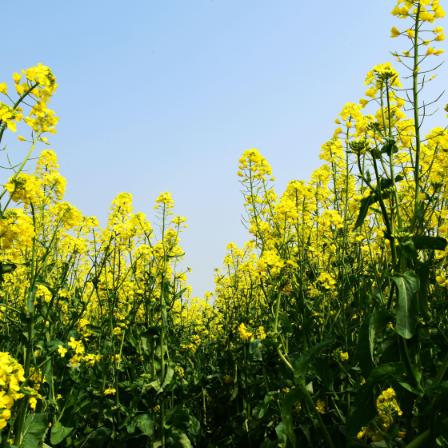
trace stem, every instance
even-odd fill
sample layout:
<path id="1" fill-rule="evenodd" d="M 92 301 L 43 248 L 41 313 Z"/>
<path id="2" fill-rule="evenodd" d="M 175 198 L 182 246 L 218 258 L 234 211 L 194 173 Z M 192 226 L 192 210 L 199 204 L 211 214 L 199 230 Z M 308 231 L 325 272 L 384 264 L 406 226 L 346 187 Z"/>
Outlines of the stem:
<path id="1" fill-rule="evenodd" d="M 413 84 L 412 88 L 413 98 L 414 123 L 415 135 L 415 152 L 416 150 L 414 174 L 415 187 L 414 218 L 412 228 L 413 231 L 418 231 L 421 223 L 418 217 L 420 202 L 419 198 L 420 190 L 420 149 L 421 144 L 420 135 L 419 110 L 419 99 L 418 95 L 419 91 L 418 82 L 419 44 L 418 46 L 419 28 L 420 23 L 419 18 L 421 6 L 419 1 L 417 7 L 416 18 L 415 18 L 413 50 L 413 67 L 412 76 Z"/>

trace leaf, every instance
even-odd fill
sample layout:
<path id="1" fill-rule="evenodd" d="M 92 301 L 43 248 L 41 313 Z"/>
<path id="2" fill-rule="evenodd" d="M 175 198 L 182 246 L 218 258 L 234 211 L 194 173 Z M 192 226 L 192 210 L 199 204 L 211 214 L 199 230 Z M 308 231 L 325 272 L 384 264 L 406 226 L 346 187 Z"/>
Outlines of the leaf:
<path id="1" fill-rule="evenodd" d="M 163 382 L 158 393 L 161 393 L 165 387 L 169 385 L 171 383 L 174 373 L 174 369 L 170 366 L 168 366 L 166 372 Z"/>
<path id="2" fill-rule="evenodd" d="M 275 430 L 277 435 L 278 441 L 283 445 L 278 445 L 281 446 L 286 446 L 288 440 L 286 428 L 284 423 L 282 420 L 275 428 Z"/>
<path id="3" fill-rule="evenodd" d="M 417 294 L 419 289 L 419 279 L 415 273 L 411 271 L 409 271 L 399 276 L 393 276 L 392 278 L 398 290 L 398 301 L 396 317 L 396 330 L 399 335 L 406 339 L 412 338 L 415 332 L 417 322 L 418 308 Z"/>
<path id="4" fill-rule="evenodd" d="M 416 235 L 412 237 L 416 249 L 444 250 L 447 245 L 447 241 L 445 238 L 432 236 L 420 235 Z"/>
<path id="5" fill-rule="evenodd" d="M 309 349 L 293 362 L 294 372 L 294 376 L 296 381 L 303 382 L 305 377 L 306 373 L 308 373 L 313 363 L 318 359 L 318 355 L 327 347 L 330 345 L 330 341 L 324 341 L 317 344 Z"/>
<path id="6" fill-rule="evenodd" d="M 377 201 L 378 199 L 375 200 L 376 195 L 375 194 L 371 194 L 361 200 L 361 204 L 359 213 L 355 224 L 354 229 L 356 229 L 362 225 L 367 215 L 370 205 L 371 205 Z"/>
<path id="7" fill-rule="evenodd" d="M 46 433 L 48 426 L 48 418 L 46 414 L 36 413 L 32 413 L 27 416 L 25 420 L 23 441 L 20 448 L 39 448 L 41 445 Z"/>
<path id="8" fill-rule="evenodd" d="M 385 178 L 380 179 L 380 183 L 370 195 L 362 199 L 360 209 L 354 228 L 355 229 L 362 225 L 368 213 L 369 207 L 380 200 L 382 198 L 387 198 L 391 193 L 389 189 L 393 184 L 392 180 Z"/>
<path id="9" fill-rule="evenodd" d="M 249 353 L 254 361 L 262 361 L 262 354 L 261 350 L 263 346 L 261 341 L 259 340 L 254 340 L 250 342 L 249 347 Z"/>
<path id="10" fill-rule="evenodd" d="M 52 426 L 50 434 L 50 440 L 51 444 L 56 445 L 60 443 L 73 431 L 73 427 L 67 427 L 63 426 L 59 421 Z"/>
<path id="11" fill-rule="evenodd" d="M 13 263 L 4 263 L 0 262 L 0 277 L 4 274 L 13 272 L 17 267 L 17 265 Z"/>
<path id="12" fill-rule="evenodd" d="M 150 416 L 147 414 L 141 414 L 136 417 L 136 425 L 139 430 L 145 435 L 151 438 L 154 432 L 154 423 Z"/>
<path id="13" fill-rule="evenodd" d="M 360 363 L 360 366 L 364 374 L 367 376 L 374 364 L 374 355 L 377 336 L 381 334 L 386 327 L 389 320 L 389 315 L 384 309 L 375 308 L 365 319 L 360 330 L 357 351 L 357 357 Z"/>
<path id="14" fill-rule="evenodd" d="M 290 390 L 286 395 L 282 401 L 280 407 L 282 423 L 276 427 L 276 430 L 278 437 L 280 433 L 281 439 L 279 440 L 283 440 L 285 436 L 290 443 L 293 448 L 297 445 L 296 437 L 294 429 L 294 424 L 292 414 L 292 408 L 296 402 L 302 398 L 302 393 L 299 387 L 297 387 Z"/>
<path id="15" fill-rule="evenodd" d="M 385 153 L 390 156 L 392 153 L 396 153 L 397 151 L 396 143 L 395 140 L 391 139 L 389 141 L 388 139 L 381 149 L 381 153 Z"/>
<path id="16" fill-rule="evenodd" d="M 367 383 L 370 385 L 374 385 L 386 381 L 398 381 L 399 377 L 404 374 L 406 370 L 402 362 L 393 362 L 384 364 L 383 364 L 373 369 L 368 378 Z"/>
<path id="17" fill-rule="evenodd" d="M 185 433 L 184 434 L 183 432 L 178 435 L 178 441 L 181 447 L 184 448 L 193 448 L 193 445 L 192 445 L 190 440 Z"/>

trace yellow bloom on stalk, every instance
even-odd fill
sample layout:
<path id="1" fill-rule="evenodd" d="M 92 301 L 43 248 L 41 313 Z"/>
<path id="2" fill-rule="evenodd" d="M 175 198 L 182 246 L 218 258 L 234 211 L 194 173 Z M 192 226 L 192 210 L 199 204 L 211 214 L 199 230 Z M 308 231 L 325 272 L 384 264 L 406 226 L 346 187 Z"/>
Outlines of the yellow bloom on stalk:
<path id="1" fill-rule="evenodd" d="M 443 53 L 445 51 L 442 49 L 436 49 L 432 47 L 428 47 L 426 53 L 426 55 L 433 55 L 437 56 Z"/>
<path id="2" fill-rule="evenodd" d="M 85 350 L 84 346 L 82 342 L 83 341 L 79 341 L 72 337 L 70 337 L 68 344 L 71 349 L 75 351 L 76 354 L 84 354 Z"/>
<path id="3" fill-rule="evenodd" d="M 257 339 L 262 340 L 266 339 L 266 335 L 267 337 L 265 330 L 263 326 L 259 326 L 257 330 L 256 335 Z"/>
<path id="4" fill-rule="evenodd" d="M 108 387 L 110 388 L 105 389 L 103 393 L 104 393 L 105 396 L 112 396 L 116 394 L 116 388 L 112 387 Z"/>
<path id="5" fill-rule="evenodd" d="M 378 397 L 376 401 L 376 405 L 378 416 L 383 428 L 387 430 L 392 424 L 396 415 L 400 416 L 403 414 L 401 409 L 396 399 L 396 394 L 393 388 L 388 388 L 381 393 Z"/>
<path id="6" fill-rule="evenodd" d="M 440 4 L 440 0 L 420 0 L 417 3 L 409 0 L 398 0 L 391 14 L 401 19 L 414 18 L 418 13 L 418 17 L 421 22 L 424 21 L 431 23 L 435 20 L 445 17 L 445 12 Z"/>
<path id="7" fill-rule="evenodd" d="M 17 175 L 11 177 L 5 187 L 5 188 L 10 194 L 12 199 L 16 202 L 21 202 L 27 205 L 40 203 L 44 196 L 42 185 L 42 181 L 37 176 L 21 172 Z"/>
<path id="8" fill-rule="evenodd" d="M 156 204 L 154 208 L 158 210 L 161 209 L 170 210 L 175 207 L 174 206 L 174 201 L 170 192 L 163 192 L 158 196 L 156 200 Z"/>
<path id="9" fill-rule="evenodd" d="M 369 88 L 365 94 L 369 97 L 374 98 L 379 91 L 385 88 L 386 84 L 391 87 L 399 88 L 403 87 L 402 86 L 398 73 L 389 61 L 388 63 L 379 64 L 373 67 L 373 69 L 368 72 L 365 79 L 365 85 L 369 86 Z"/>
<path id="10" fill-rule="evenodd" d="M 398 37 L 401 33 L 399 29 L 394 26 L 393 28 L 392 26 L 391 33 L 391 37 L 393 38 Z"/>
<path id="11" fill-rule="evenodd" d="M 447 287 L 448 289 L 448 276 L 442 270 L 438 270 L 436 276 L 436 280 L 439 285 L 443 287 Z"/>
<path id="12" fill-rule="evenodd" d="M 445 40 L 444 30 L 443 27 L 439 26 L 437 27 L 436 27 L 432 30 L 435 35 L 434 40 L 437 41 L 441 41 Z"/>
<path id="13" fill-rule="evenodd" d="M 51 303 L 50 302 L 52 298 L 52 294 L 51 293 L 45 285 L 39 284 L 38 284 L 36 288 L 35 296 L 37 300 L 38 299 L 42 300 L 47 303 Z"/>
<path id="14" fill-rule="evenodd" d="M 118 327 L 114 327 L 112 331 L 113 335 L 118 336 L 120 336 L 122 333 L 123 332 L 121 327 L 117 326 Z"/>
<path id="15" fill-rule="evenodd" d="M 258 268 L 261 274 L 262 273 L 268 272 L 274 275 L 278 274 L 284 266 L 284 262 L 275 250 L 267 250 L 263 252 L 263 253 L 258 262 Z"/>
<path id="16" fill-rule="evenodd" d="M 0 221 L 0 249 L 8 249 L 16 246 L 19 248 L 31 247 L 35 233 L 34 224 L 33 226 L 32 218 L 26 214 L 22 209 L 17 209 L 7 209 Z"/>
<path id="17" fill-rule="evenodd" d="M 24 120 L 27 125 L 32 128 L 35 133 L 39 135 L 47 132 L 52 133 L 56 133 L 56 126 L 58 122 L 58 118 L 53 110 L 48 108 L 45 103 L 41 102 L 33 106 L 28 116 Z"/>
<path id="18" fill-rule="evenodd" d="M 317 401 L 315 407 L 317 411 L 321 414 L 325 414 L 326 412 L 326 405 L 324 401 L 320 399 L 318 400 Z"/>
<path id="19" fill-rule="evenodd" d="M 272 176 L 272 168 L 268 162 L 261 154 L 257 149 L 252 148 L 245 151 L 241 157 L 239 161 L 239 167 L 238 176 L 245 178 L 251 177 L 258 180 L 264 179 L 267 176 Z"/>
<path id="20" fill-rule="evenodd" d="M 344 362 L 349 360 L 349 356 L 348 352 L 346 352 L 340 351 L 339 353 L 339 357 L 340 361 Z"/>
<path id="21" fill-rule="evenodd" d="M 28 402 L 31 410 L 35 411 L 37 404 L 37 398 L 34 396 L 30 396 Z"/>
<path id="22" fill-rule="evenodd" d="M 59 167 L 58 159 L 56 153 L 52 150 L 43 150 L 40 154 L 38 160 L 36 164 L 36 173 L 43 173 L 47 171 L 56 171 Z"/>
<path id="23" fill-rule="evenodd" d="M 252 339 L 253 335 L 253 333 L 249 331 L 244 323 L 241 323 L 238 328 L 239 334 L 240 339 L 244 342 L 250 341 Z"/>
<path id="24" fill-rule="evenodd" d="M 183 367 L 179 366 L 175 366 L 175 372 L 180 379 L 183 379 L 185 375 L 185 372 Z"/>
<path id="25" fill-rule="evenodd" d="M 50 210 L 55 219 L 59 226 L 63 226 L 64 229 L 69 229 L 80 225 L 82 221 L 82 215 L 80 211 L 74 206 L 67 202 L 60 202 L 52 206 Z"/>
<path id="26" fill-rule="evenodd" d="M 1 84 L 0 82 L 0 94 L 4 94 L 6 95 L 8 91 L 8 88 L 6 83 L 2 82 Z"/>
<path id="27" fill-rule="evenodd" d="M 6 104 L 1 102 L 0 103 L 0 121 L 6 124 L 7 128 L 12 132 L 16 132 L 17 128 L 17 123 L 22 120 L 23 116 L 20 109 L 14 109 Z"/>
<path id="28" fill-rule="evenodd" d="M 100 356 L 102 355 L 89 353 L 85 355 L 82 360 L 84 362 L 89 366 L 93 366 L 103 358 Z"/>
<path id="29" fill-rule="evenodd" d="M 18 391 L 20 391 L 20 383 L 24 382 L 25 380 L 23 367 L 7 352 L 0 352 L 0 431 L 5 428 L 11 416 L 11 410 L 16 400 L 21 399 L 24 395 Z"/>
<path id="30" fill-rule="evenodd" d="M 332 275 L 330 273 L 326 272 L 322 272 L 317 279 L 318 284 L 324 289 L 329 290 L 334 289 L 336 285 L 336 281 Z"/>
<path id="31" fill-rule="evenodd" d="M 59 345 L 57 350 L 59 354 L 61 357 L 61 358 L 65 357 L 66 354 L 68 350 L 64 347 L 61 345 Z"/>

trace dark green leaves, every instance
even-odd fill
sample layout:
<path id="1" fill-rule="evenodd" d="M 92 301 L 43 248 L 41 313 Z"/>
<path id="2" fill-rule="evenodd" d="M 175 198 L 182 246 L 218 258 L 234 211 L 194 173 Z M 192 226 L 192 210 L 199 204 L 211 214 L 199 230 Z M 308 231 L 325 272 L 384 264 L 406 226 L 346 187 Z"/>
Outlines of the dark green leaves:
<path id="1" fill-rule="evenodd" d="M 386 327 L 390 319 L 389 313 L 383 309 L 375 308 L 365 319 L 360 329 L 357 351 L 357 356 L 362 370 L 365 375 L 369 375 L 368 374 L 374 365 L 374 359 L 375 347 L 379 340 L 379 336 L 383 334 Z"/>
<path id="2" fill-rule="evenodd" d="M 56 445 L 60 443 L 73 431 L 73 427 L 67 427 L 63 426 L 59 421 L 52 426 L 50 434 L 50 441 L 52 445 Z"/>
<path id="3" fill-rule="evenodd" d="M 416 235 L 412 238 L 416 249 L 444 250 L 447 245 L 447 241 L 445 238 L 439 237 L 420 235 Z"/>
<path id="4" fill-rule="evenodd" d="M 27 448 L 36 448 L 40 447 L 47 431 L 48 425 L 47 415 L 38 413 L 32 413 L 27 416 L 25 421 L 23 435 L 23 441 L 20 447 Z"/>
<path id="5" fill-rule="evenodd" d="M 398 293 L 396 320 L 396 330 L 399 335 L 406 339 L 410 339 L 414 335 L 416 326 L 419 306 L 418 305 L 418 301 L 419 279 L 415 273 L 411 271 L 406 272 L 406 273 L 392 277 L 397 289 Z"/>
<path id="6" fill-rule="evenodd" d="M 370 195 L 362 199 L 360 209 L 355 225 L 355 229 L 362 225 L 368 213 L 369 207 L 381 199 L 387 198 L 390 194 L 389 188 L 394 184 L 390 179 L 382 178 L 379 185 L 375 190 L 370 193 Z"/>
<path id="7" fill-rule="evenodd" d="M 396 153 L 398 151 L 395 140 L 391 139 L 389 141 L 388 139 L 381 149 L 381 153 L 384 153 L 390 156 L 391 156 L 392 153 Z"/>

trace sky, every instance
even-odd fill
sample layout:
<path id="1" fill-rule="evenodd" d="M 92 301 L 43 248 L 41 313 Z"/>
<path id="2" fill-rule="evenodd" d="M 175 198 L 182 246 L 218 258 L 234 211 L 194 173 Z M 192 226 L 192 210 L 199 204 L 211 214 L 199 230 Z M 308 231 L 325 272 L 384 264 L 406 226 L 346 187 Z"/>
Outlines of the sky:
<path id="1" fill-rule="evenodd" d="M 3 39 L 0 69 L 0 81 L 10 80 L 12 73 L 40 62 L 53 68 L 59 87 L 51 105 L 59 117 L 58 133 L 50 138 L 51 146 L 58 154 L 62 173 L 68 180 L 66 198 L 88 215 L 96 215 L 104 224 L 112 199 L 121 191 L 133 193 L 135 211 L 144 211 L 152 220 L 154 201 L 160 192 L 170 191 L 176 203 L 176 213 L 187 217 L 188 228 L 182 236 L 182 246 L 186 252 L 185 264 L 193 269 L 189 277 L 195 296 L 213 289 L 214 268 L 221 266 L 227 244 L 232 241 L 241 244 L 249 238 L 241 222 L 244 211 L 240 185 L 236 174 L 239 158 L 245 149 L 258 148 L 273 166 L 277 191 L 281 193 L 291 179 L 308 179 L 312 171 L 320 165 L 318 156 L 321 145 L 330 138 L 335 127 L 334 120 L 346 102 L 356 101 L 363 96 L 365 75 L 375 64 L 391 61 L 390 51 L 401 45 L 389 37 L 391 27 L 403 24 L 389 14 L 395 2 L 391 0 L 323 0 L 316 2 L 297 0 L 77 0 L 20 1 L 2 0 L 1 24 Z M 445 88 L 448 69 L 443 65 L 431 88 L 435 95 Z"/>

